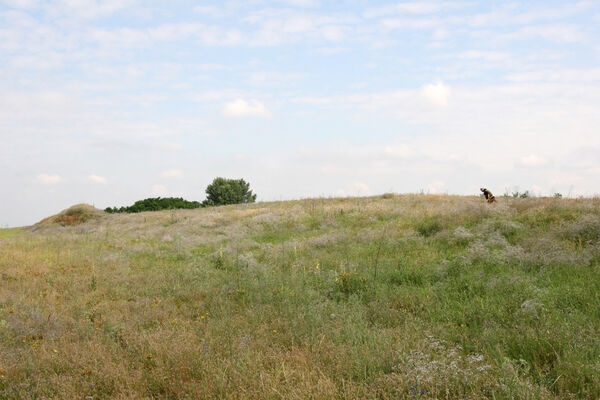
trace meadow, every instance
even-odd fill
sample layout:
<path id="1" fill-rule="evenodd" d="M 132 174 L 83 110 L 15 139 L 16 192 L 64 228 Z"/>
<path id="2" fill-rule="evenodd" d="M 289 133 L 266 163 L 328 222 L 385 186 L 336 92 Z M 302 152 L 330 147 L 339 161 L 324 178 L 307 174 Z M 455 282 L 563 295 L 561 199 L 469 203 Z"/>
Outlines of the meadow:
<path id="1" fill-rule="evenodd" d="M 368 198 L 316 199 L 133 214 L 96 214 L 79 225 L 66 226 L 50 221 L 20 229 L 0 230 L 0 399 L 595 399 L 600 398 L 600 199 L 500 198 L 498 204 L 488 204 L 478 197 L 387 194 Z"/>

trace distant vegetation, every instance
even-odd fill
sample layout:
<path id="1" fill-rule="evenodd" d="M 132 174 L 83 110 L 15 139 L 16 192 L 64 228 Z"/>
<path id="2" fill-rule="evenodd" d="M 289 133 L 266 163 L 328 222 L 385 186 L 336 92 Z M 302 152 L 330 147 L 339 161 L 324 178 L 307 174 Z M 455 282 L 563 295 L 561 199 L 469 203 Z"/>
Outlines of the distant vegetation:
<path id="1" fill-rule="evenodd" d="M 204 206 L 214 206 L 231 204 L 252 203 L 256 201 L 256 194 L 253 194 L 250 188 L 250 184 L 243 179 L 228 179 L 220 177 L 214 179 L 212 183 L 206 188 L 207 199 L 203 203 Z"/>
<path id="2" fill-rule="evenodd" d="M 201 207 L 201 203 L 196 201 L 189 201 L 179 198 L 168 197 L 166 198 L 157 197 L 155 198 L 147 198 L 143 200 L 136 201 L 133 205 L 126 207 L 107 207 L 104 211 L 108 213 L 135 213 L 147 211 L 155 211 L 173 209 L 192 209 Z"/>
<path id="3" fill-rule="evenodd" d="M 133 205 L 126 207 L 107 207 L 104 211 L 108 213 L 135 213 L 147 211 L 153 211 L 179 209 L 192 209 L 209 206 L 214 206 L 255 202 L 256 196 L 250 189 L 250 184 L 243 179 L 230 179 L 218 177 L 206 188 L 207 198 L 201 203 L 197 201 L 187 201 L 182 198 L 166 197 L 147 198 L 143 200 L 136 201 Z"/>

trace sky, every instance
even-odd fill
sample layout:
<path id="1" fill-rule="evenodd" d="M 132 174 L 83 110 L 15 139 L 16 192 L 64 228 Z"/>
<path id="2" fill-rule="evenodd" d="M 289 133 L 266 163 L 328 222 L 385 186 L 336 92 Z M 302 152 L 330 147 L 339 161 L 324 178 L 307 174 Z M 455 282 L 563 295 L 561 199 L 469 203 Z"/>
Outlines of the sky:
<path id="1" fill-rule="evenodd" d="M 247 179 L 260 201 L 415 192 L 476 195 L 484 185 L 497 194 L 528 190 L 538 195 L 591 196 L 600 194 L 600 1 L 495 1 L 279 0 L 275 1 L 0 0 L 0 227 L 29 225 L 82 201 L 100 208 L 128 205 L 145 197 L 172 196 L 201 201 L 206 187 L 216 176 Z"/>

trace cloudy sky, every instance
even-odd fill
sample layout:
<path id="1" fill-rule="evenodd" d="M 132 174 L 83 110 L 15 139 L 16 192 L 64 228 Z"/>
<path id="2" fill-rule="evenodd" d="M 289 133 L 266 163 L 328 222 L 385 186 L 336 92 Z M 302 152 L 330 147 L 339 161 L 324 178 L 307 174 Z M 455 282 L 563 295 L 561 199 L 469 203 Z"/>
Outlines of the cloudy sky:
<path id="1" fill-rule="evenodd" d="M 76 203 L 85 202 L 100 208 L 125 205 L 150 196 L 175 196 L 202 201 L 206 185 L 216 176 L 247 179 L 261 200 L 415 192 L 475 194 L 482 185 L 498 194 L 517 189 L 543 194 L 595 195 L 600 191 L 600 1 L 500 1 L 248 0 L 244 1 L 60 0 L 0 0 L 0 226 L 28 225 Z"/>

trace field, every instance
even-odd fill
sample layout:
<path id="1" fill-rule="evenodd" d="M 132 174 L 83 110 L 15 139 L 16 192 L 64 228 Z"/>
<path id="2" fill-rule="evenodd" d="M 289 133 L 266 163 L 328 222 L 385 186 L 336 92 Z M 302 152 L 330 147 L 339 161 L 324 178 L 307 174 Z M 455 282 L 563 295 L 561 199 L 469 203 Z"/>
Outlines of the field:
<path id="1" fill-rule="evenodd" d="M 76 226 L 47 223 L 20 229 L 0 230 L 0 399 L 534 399 L 600 399 L 600 199 L 503 198 L 491 205 L 475 197 L 388 194 L 369 198 L 317 199 L 134 214 L 98 214 Z"/>

